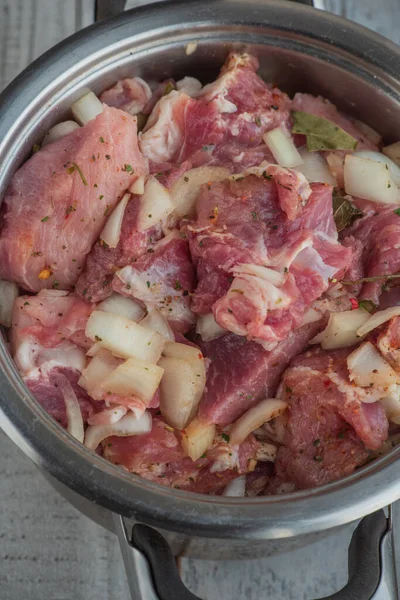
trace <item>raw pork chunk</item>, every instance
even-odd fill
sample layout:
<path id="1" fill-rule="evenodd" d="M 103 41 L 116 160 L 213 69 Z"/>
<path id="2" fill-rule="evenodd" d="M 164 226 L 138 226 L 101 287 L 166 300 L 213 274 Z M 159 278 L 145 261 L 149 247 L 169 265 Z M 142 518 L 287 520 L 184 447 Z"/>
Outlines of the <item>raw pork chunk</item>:
<path id="1" fill-rule="evenodd" d="M 145 173 L 145 163 L 137 144 L 136 119 L 117 109 L 105 107 L 103 112 L 83 127 L 75 130 L 61 139 L 45 147 L 31 157 L 15 174 L 7 191 L 3 203 L 3 219 L 0 240 L 0 278 L 15 281 L 25 289 L 35 291 L 45 288 L 71 289 L 76 282 L 84 265 L 86 256 L 103 228 L 107 214 L 123 193 L 137 178 Z"/>

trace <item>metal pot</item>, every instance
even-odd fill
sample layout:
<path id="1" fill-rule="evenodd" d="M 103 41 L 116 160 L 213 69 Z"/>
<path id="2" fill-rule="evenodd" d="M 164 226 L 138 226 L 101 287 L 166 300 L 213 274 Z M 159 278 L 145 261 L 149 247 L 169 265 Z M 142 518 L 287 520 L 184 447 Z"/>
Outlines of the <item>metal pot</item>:
<path id="1" fill-rule="evenodd" d="M 123 77 L 133 73 L 148 79 L 178 78 L 190 73 L 205 81 L 214 78 L 229 49 L 245 49 L 257 54 L 261 64 L 261 75 L 289 92 L 302 90 L 325 95 L 347 112 L 375 127 L 391 142 L 400 139 L 400 49 L 389 41 L 353 23 L 307 6 L 281 0 L 178 0 L 129 11 L 81 31 L 60 44 L 33 63 L 0 95 L 0 196 L 4 191 L 12 174 L 28 155 L 33 144 L 40 140 L 49 127 L 66 117 L 71 103 L 82 95 L 86 86 L 98 92 Z M 149 558 L 156 590 L 160 598 L 195 598 L 179 586 L 165 542 L 152 527 L 162 531 L 175 553 L 211 558 L 242 557 L 269 555 L 309 543 L 339 527 L 377 511 L 400 497 L 398 470 L 399 448 L 341 480 L 315 489 L 277 497 L 240 498 L 210 497 L 166 488 L 132 475 L 102 459 L 75 441 L 48 416 L 25 388 L 7 350 L 6 343 L 0 342 L 0 420 L 2 428 L 52 479 L 54 485 L 72 502 L 88 515 L 118 532 L 130 570 L 128 574 L 135 598 L 155 598 L 144 554 Z M 391 548 L 391 525 L 380 511 L 369 517 L 369 549 L 364 547 L 364 573 L 352 573 L 345 593 L 334 598 L 377 598 L 385 585 L 383 598 L 398 598 L 394 575 L 382 576 Z M 127 542 L 126 525 L 133 522 L 147 525 L 134 525 L 134 547 Z M 187 57 L 184 47 L 190 42 L 198 42 L 197 52 Z M 358 543 L 367 544 L 359 529 L 351 550 L 358 552 Z"/>

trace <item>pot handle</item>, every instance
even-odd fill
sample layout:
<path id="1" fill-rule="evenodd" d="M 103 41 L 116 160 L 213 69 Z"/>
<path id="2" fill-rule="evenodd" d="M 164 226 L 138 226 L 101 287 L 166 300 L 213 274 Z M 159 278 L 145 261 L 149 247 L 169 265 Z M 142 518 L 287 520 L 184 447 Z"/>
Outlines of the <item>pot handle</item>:
<path id="1" fill-rule="evenodd" d="M 318 600 L 392 600 L 399 598 L 396 574 L 393 533 L 393 510 L 389 506 L 389 515 L 387 519 L 384 511 L 380 510 L 362 519 L 353 534 L 349 549 L 349 580 L 345 587 L 337 593 Z M 122 517 L 114 515 L 114 520 L 123 555 L 132 597 L 135 600 L 202 600 L 187 589 L 181 580 L 172 551 L 167 541 L 158 531 L 144 524 L 134 524 L 130 541 Z"/>

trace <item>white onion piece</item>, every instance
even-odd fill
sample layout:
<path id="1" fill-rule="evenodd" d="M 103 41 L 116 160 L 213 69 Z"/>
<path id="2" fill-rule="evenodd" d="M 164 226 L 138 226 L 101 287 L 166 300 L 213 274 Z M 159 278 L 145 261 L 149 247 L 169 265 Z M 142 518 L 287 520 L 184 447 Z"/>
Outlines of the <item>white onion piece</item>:
<path id="1" fill-rule="evenodd" d="M 385 410 L 388 420 L 396 424 L 400 424 L 400 386 L 396 386 L 389 394 L 380 400 L 380 402 L 383 406 Z"/>
<path id="2" fill-rule="evenodd" d="M 196 199 L 199 194 L 201 186 L 209 182 L 214 182 L 221 181 L 228 178 L 230 174 L 228 169 L 221 167 L 203 166 L 188 171 L 181 175 L 177 181 L 172 186 L 170 190 L 172 200 L 175 206 L 174 215 L 178 218 L 185 216 L 191 216 L 195 213 Z"/>
<path id="3" fill-rule="evenodd" d="M 13 306 L 19 292 L 18 287 L 15 283 L 2 280 L 0 280 L 0 324 L 1 324 L 7 327 L 10 327 L 12 323 L 12 318 Z"/>
<path id="4" fill-rule="evenodd" d="M 164 357 L 180 359 L 187 361 L 190 365 L 194 374 L 195 388 L 195 397 L 189 419 L 191 420 L 196 414 L 197 408 L 204 391 L 206 380 L 206 371 L 204 358 L 199 348 L 186 344 L 171 342 L 166 342 L 162 353 Z"/>
<path id="5" fill-rule="evenodd" d="M 88 425 L 107 425 L 115 423 L 119 421 L 122 417 L 126 415 L 129 410 L 127 406 L 113 406 L 112 408 L 101 410 L 103 411 L 93 414 L 88 420 Z"/>
<path id="6" fill-rule="evenodd" d="M 143 194 L 140 199 L 140 206 L 137 223 L 137 227 L 139 231 L 144 231 L 163 220 L 173 211 L 175 207 L 173 203 L 169 192 L 154 176 L 150 176 L 145 185 Z"/>
<path id="7" fill-rule="evenodd" d="M 400 141 L 385 147 L 382 150 L 383 154 L 387 156 L 395 163 L 400 167 Z"/>
<path id="8" fill-rule="evenodd" d="M 253 407 L 251 408 L 234 423 L 230 432 L 230 445 L 239 445 L 256 429 L 265 423 L 278 416 L 286 410 L 288 403 L 282 400 L 273 398 L 263 400 Z"/>
<path id="9" fill-rule="evenodd" d="M 230 270 L 235 276 L 243 274 L 253 275 L 260 278 L 270 282 L 275 286 L 279 286 L 283 285 L 286 279 L 285 275 L 267 267 L 262 266 L 253 264 L 247 264 L 243 263 L 237 265 Z"/>
<path id="10" fill-rule="evenodd" d="M 400 192 L 390 175 L 389 168 L 385 164 L 370 159 L 348 154 L 345 159 L 344 168 L 344 184 L 346 193 L 358 197 L 375 202 L 387 204 L 400 204 Z"/>
<path id="11" fill-rule="evenodd" d="M 165 341 L 163 337 L 151 330 L 147 329 L 132 321 L 113 314 L 101 311 L 95 311 L 90 315 L 85 332 L 86 336 L 95 341 L 102 342 L 103 346 L 108 349 L 117 356 L 125 358 L 135 358 L 153 363 L 157 362 L 161 354 Z"/>
<path id="12" fill-rule="evenodd" d="M 357 333 L 360 337 L 364 336 L 368 333 L 374 329 L 392 318 L 400 315 L 400 306 L 394 306 L 381 311 L 375 313 L 362 325 L 358 328 Z"/>
<path id="13" fill-rule="evenodd" d="M 180 358 L 166 357 L 162 357 L 158 364 L 164 370 L 164 374 L 160 384 L 160 411 L 168 424 L 182 430 L 189 421 L 194 409 L 197 408 L 198 385 L 196 379 L 197 379 L 190 363 L 186 360 Z"/>
<path id="14" fill-rule="evenodd" d="M 299 153 L 291 137 L 290 138 L 280 126 L 268 132 L 263 135 L 264 141 L 271 151 L 275 159 L 280 166 L 290 168 L 303 164 L 303 158 Z"/>
<path id="15" fill-rule="evenodd" d="M 356 126 L 373 144 L 378 145 L 379 145 L 382 139 L 382 136 L 376 131 L 368 125 L 360 120 L 354 119 L 353 121 Z"/>
<path id="16" fill-rule="evenodd" d="M 246 475 L 241 475 L 228 483 L 225 487 L 222 493 L 222 496 L 233 497 L 245 497 L 246 481 Z"/>
<path id="17" fill-rule="evenodd" d="M 185 455 L 189 456 L 194 462 L 198 459 L 212 446 L 216 431 L 216 425 L 214 424 L 209 425 L 203 423 L 196 417 L 181 433 L 181 442 Z"/>
<path id="18" fill-rule="evenodd" d="M 43 147 L 50 143 L 54 142 L 62 138 L 76 129 L 80 128 L 79 124 L 74 121 L 68 120 L 70 121 L 65 121 L 57 124 L 50 129 L 45 136 L 42 142 L 41 146 Z"/>
<path id="19" fill-rule="evenodd" d="M 65 376 L 62 375 L 57 378 L 57 384 L 63 396 L 65 403 L 68 423 L 67 428 L 68 432 L 80 442 L 83 443 L 84 439 L 84 423 L 79 402 L 70 382 Z"/>
<path id="20" fill-rule="evenodd" d="M 257 461 L 266 462 L 275 462 L 277 453 L 277 447 L 271 443 L 263 442 L 259 442 L 257 448 L 255 457 Z"/>
<path id="21" fill-rule="evenodd" d="M 194 98 L 202 88 L 202 84 L 198 79 L 191 77 L 185 76 L 184 78 L 176 82 L 176 88 L 177 90 L 186 94 Z"/>
<path id="22" fill-rule="evenodd" d="M 186 45 L 185 50 L 186 55 L 190 55 L 194 53 L 197 50 L 198 44 L 197 42 L 190 42 Z"/>
<path id="23" fill-rule="evenodd" d="M 114 292 L 110 297 L 98 304 L 97 310 L 114 314 L 123 317 L 132 321 L 138 322 L 143 318 L 146 313 L 146 309 L 140 304 L 133 299 Z"/>
<path id="24" fill-rule="evenodd" d="M 303 174 L 309 182 L 320 182 L 335 186 L 337 182 L 335 177 L 331 173 L 328 167 L 328 165 L 324 157 L 318 152 L 309 152 L 306 147 L 299 148 L 299 153 L 303 161 L 303 164 L 297 165 L 295 170 Z"/>
<path id="25" fill-rule="evenodd" d="M 360 336 L 358 332 L 359 328 L 369 320 L 370 316 L 368 312 L 360 308 L 357 309 L 330 314 L 328 323 L 325 329 L 310 340 L 309 344 L 320 344 L 324 350 L 331 349 L 336 349 L 350 347 L 360 341 Z"/>
<path id="26" fill-rule="evenodd" d="M 381 153 L 373 151 L 364 150 L 362 151 L 357 151 L 353 153 L 353 156 L 364 158 L 368 158 L 375 161 L 380 162 L 388 166 L 389 170 L 390 176 L 394 182 L 399 188 L 400 184 L 400 167 L 390 158 Z"/>
<path id="27" fill-rule="evenodd" d="M 88 427 L 85 432 L 84 445 L 90 449 L 95 450 L 104 439 L 113 436 L 125 437 L 133 435 L 139 435 L 151 432 L 152 422 L 151 414 L 146 411 L 138 420 L 133 413 L 129 413 L 115 423 L 106 425 L 93 425 Z"/>
<path id="28" fill-rule="evenodd" d="M 164 315 L 156 309 L 148 309 L 147 315 L 140 321 L 140 325 L 148 329 L 150 329 L 158 333 L 163 336 L 167 340 L 172 341 L 176 340 L 173 331 Z"/>
<path id="29" fill-rule="evenodd" d="M 103 396 L 103 391 L 100 387 L 101 382 L 117 368 L 121 361 L 114 357 L 106 350 L 102 349 L 102 351 L 95 355 L 90 361 L 87 366 L 82 372 L 80 379 L 78 380 L 78 384 L 86 390 L 93 399 L 97 400 L 101 400 Z"/>
<path id="30" fill-rule="evenodd" d="M 103 112 L 103 105 L 101 102 L 93 92 L 89 92 L 77 101 L 71 105 L 71 110 L 73 115 L 78 122 L 82 125 L 84 125 L 97 116 Z"/>
<path id="31" fill-rule="evenodd" d="M 136 396 L 148 406 L 154 396 L 163 375 L 163 369 L 158 366 L 145 361 L 131 358 L 118 366 L 114 371 L 101 381 L 101 386 L 107 394 L 109 392 L 123 397 Z"/>
<path id="32" fill-rule="evenodd" d="M 393 386 L 400 383 L 400 378 L 390 365 L 383 358 L 371 342 L 364 342 L 347 357 L 347 364 L 349 371 L 351 380 L 361 387 L 374 387 L 372 386 L 382 387 L 386 392 L 393 388 Z"/>
<path id="33" fill-rule="evenodd" d="M 220 337 L 228 332 L 218 324 L 215 320 L 213 313 L 209 313 L 205 315 L 199 315 L 197 318 L 197 327 L 196 325 L 197 332 L 202 338 L 205 341 L 210 341 Z"/>
<path id="34" fill-rule="evenodd" d="M 120 239 L 122 223 L 127 204 L 130 198 L 130 194 L 125 194 L 113 210 L 111 214 L 108 218 L 100 235 L 100 239 L 104 241 L 110 248 L 116 248 Z"/>
<path id="35" fill-rule="evenodd" d="M 144 194 L 145 186 L 145 177 L 143 176 L 139 176 L 131 186 L 128 190 L 133 194 L 139 195 L 143 195 Z"/>
<path id="36" fill-rule="evenodd" d="M 315 309 L 310 307 L 304 314 L 303 319 L 301 326 L 302 326 L 319 321 L 322 317 L 321 312 L 320 312 Z"/>

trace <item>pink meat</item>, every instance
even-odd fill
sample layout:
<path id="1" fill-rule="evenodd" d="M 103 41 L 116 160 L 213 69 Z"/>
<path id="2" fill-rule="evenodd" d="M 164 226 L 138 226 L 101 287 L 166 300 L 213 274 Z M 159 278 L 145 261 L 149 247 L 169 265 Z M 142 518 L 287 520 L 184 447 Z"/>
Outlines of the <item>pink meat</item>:
<path id="1" fill-rule="evenodd" d="M 258 343 L 245 341 L 245 338 L 230 334 L 209 342 L 202 342 L 200 346 L 205 357 L 211 360 L 207 375 L 206 387 L 199 408 L 199 417 L 207 423 L 218 423 L 221 427 L 232 423 L 260 399 L 266 396 L 274 395 L 280 376 L 293 357 L 304 350 L 308 342 L 318 331 L 319 325 L 314 323 L 301 328 L 290 334 L 285 341 L 279 343 L 273 351 L 265 351 Z"/>
<path id="2" fill-rule="evenodd" d="M 153 250 L 153 245 L 162 235 L 161 227 L 157 225 L 143 232 L 138 230 L 137 222 L 140 206 L 140 196 L 134 196 L 127 204 L 122 224 L 120 240 L 116 248 L 110 248 L 98 241 L 94 245 L 87 258 L 85 267 L 76 285 L 75 291 L 81 297 L 88 301 L 99 302 L 112 294 L 112 283 L 116 269 L 123 267 L 138 258 L 142 255 Z"/>
<path id="3" fill-rule="evenodd" d="M 283 442 L 283 446 L 279 448 L 275 467 L 278 481 L 292 482 L 299 488 L 308 488 L 335 480 L 351 473 L 368 460 L 368 450 L 375 450 L 386 440 L 388 433 L 388 423 L 384 409 L 378 402 L 370 404 L 362 403 L 355 394 L 349 395 L 340 391 L 329 375 L 330 371 L 349 383 L 346 361 L 349 350 L 327 353 L 319 349 L 297 358 L 286 372 L 282 381 L 282 398 L 289 402 L 287 428 Z"/>
<path id="4" fill-rule="evenodd" d="M 352 269 L 346 278 L 352 280 L 353 277 L 378 277 L 376 281 L 363 283 L 359 298 L 368 299 L 378 305 L 383 285 L 386 281 L 384 276 L 398 273 L 400 269 L 400 248 L 399 244 L 400 228 L 400 218 L 392 208 L 377 205 L 376 213 L 368 214 L 355 222 L 351 228 L 345 231 L 343 243 L 354 247 L 356 244 L 359 249 L 357 256 L 359 260 L 352 265 Z"/>
<path id="5" fill-rule="evenodd" d="M 189 458 L 184 456 L 180 443 L 179 435 L 159 419 L 154 419 L 151 433 L 138 436 L 132 436 L 124 438 L 110 437 L 104 443 L 104 456 L 113 463 L 121 465 L 138 475 L 163 485 L 205 493 L 215 493 L 222 489 L 232 479 L 248 470 L 248 460 L 255 455 L 257 443 L 252 435 L 241 445 L 239 452 L 239 463 L 237 467 L 220 471 L 212 471 L 213 460 L 211 451 L 209 457 L 205 456 L 194 462 Z"/>
<path id="6" fill-rule="evenodd" d="M 393 317 L 389 322 L 385 324 L 383 331 L 379 335 L 377 342 L 377 346 L 383 356 L 391 365 L 396 371 L 400 372 L 400 317 Z"/>
<path id="7" fill-rule="evenodd" d="M 118 271 L 114 279 L 113 288 L 118 292 L 141 301 L 147 306 L 158 309 L 168 319 L 175 330 L 184 333 L 194 324 L 195 319 L 190 309 L 190 294 L 194 287 L 195 275 L 189 252 L 188 241 L 179 237 L 174 237 L 169 241 L 163 240 L 154 248 L 154 252 L 145 254 L 133 263 Z"/>
<path id="8" fill-rule="evenodd" d="M 152 90 L 144 80 L 138 77 L 121 79 L 111 88 L 101 93 L 100 100 L 106 105 L 120 109 L 132 115 L 136 115 L 144 110 L 144 108 L 152 97 Z"/>
<path id="9" fill-rule="evenodd" d="M 86 256 L 100 233 L 106 220 L 105 211 L 114 206 L 121 195 L 139 176 L 145 173 L 145 163 L 138 149 L 136 131 L 136 120 L 117 109 L 105 107 L 103 112 L 85 126 L 75 130 L 61 139 L 45 147 L 31 157 L 15 174 L 4 198 L 3 221 L 0 240 L 0 278 L 18 282 L 23 288 L 34 291 L 58 285 L 60 289 L 70 289 L 75 283 L 84 265 Z M 45 269 L 51 270 L 51 277 L 39 279 L 39 273 Z M 125 166 L 130 164 L 132 171 Z"/>
<path id="10" fill-rule="evenodd" d="M 26 385 L 35 398 L 48 414 L 52 417 L 63 427 L 67 428 L 67 416 L 64 397 L 59 385 L 59 378 L 64 378 L 69 382 L 79 402 L 83 419 L 85 424 L 98 409 L 103 407 L 103 403 L 94 402 L 81 387 L 77 383 L 80 376 L 80 372 L 70 368 L 55 367 L 45 373 L 39 372 L 24 379 Z"/>
<path id="11" fill-rule="evenodd" d="M 195 167 L 205 163 L 242 166 L 252 164 L 247 155 L 257 148 L 258 156 L 265 158 L 271 154 L 259 149 L 263 143 L 262 137 L 265 132 L 281 124 L 288 124 L 290 99 L 283 92 L 266 84 L 256 73 L 258 66 L 257 59 L 245 54 L 241 55 L 231 54 L 227 59 L 216 81 L 204 87 L 194 99 L 183 93 L 173 91 L 158 102 L 151 114 L 140 141 L 141 150 L 149 159 L 152 172 L 162 163 L 172 163 L 177 165 L 189 159 Z M 233 156 L 229 149 L 234 146 L 237 153 Z"/>

